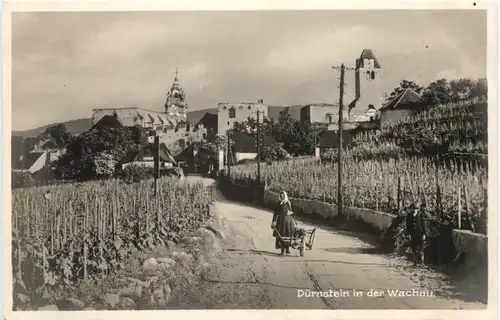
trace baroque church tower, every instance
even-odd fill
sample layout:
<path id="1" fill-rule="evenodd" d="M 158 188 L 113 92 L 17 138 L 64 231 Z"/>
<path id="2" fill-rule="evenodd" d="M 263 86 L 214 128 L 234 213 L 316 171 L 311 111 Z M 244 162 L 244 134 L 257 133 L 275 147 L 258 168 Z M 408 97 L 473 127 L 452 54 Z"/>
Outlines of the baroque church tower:
<path id="1" fill-rule="evenodd" d="M 186 110 L 188 106 L 186 102 L 186 94 L 182 87 L 180 86 L 178 78 L 178 72 L 176 68 L 176 72 L 173 84 L 169 91 L 167 95 L 167 100 L 165 104 L 165 110 L 166 114 L 170 116 L 186 118 Z"/>

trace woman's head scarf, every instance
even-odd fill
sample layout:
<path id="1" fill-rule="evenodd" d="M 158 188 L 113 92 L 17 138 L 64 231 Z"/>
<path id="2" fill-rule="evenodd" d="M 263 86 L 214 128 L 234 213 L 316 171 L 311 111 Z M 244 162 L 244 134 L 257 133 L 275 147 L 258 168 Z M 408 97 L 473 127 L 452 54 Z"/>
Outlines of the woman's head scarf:
<path id="1" fill-rule="evenodd" d="M 283 198 L 282 200 L 281 198 L 280 205 L 286 204 L 284 203 L 288 203 L 291 207 L 291 203 L 286 192 L 285 191 L 281 191 L 280 194 L 281 196 L 282 194 Z M 291 212 L 287 213 L 290 214 L 291 214 Z"/>

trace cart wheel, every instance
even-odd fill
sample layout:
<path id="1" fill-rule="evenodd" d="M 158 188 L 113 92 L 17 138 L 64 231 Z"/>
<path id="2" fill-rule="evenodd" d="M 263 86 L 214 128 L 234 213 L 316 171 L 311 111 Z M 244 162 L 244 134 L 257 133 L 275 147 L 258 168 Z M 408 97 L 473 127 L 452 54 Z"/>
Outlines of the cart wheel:
<path id="1" fill-rule="evenodd" d="M 304 250 L 302 247 L 300 250 L 300 256 L 303 257 L 304 255 Z"/>

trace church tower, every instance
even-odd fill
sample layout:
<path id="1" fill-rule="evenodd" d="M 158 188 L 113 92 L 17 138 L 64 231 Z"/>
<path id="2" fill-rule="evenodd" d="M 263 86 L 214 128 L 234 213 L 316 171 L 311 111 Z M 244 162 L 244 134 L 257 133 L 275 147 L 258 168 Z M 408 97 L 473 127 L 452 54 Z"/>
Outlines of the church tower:
<path id="1" fill-rule="evenodd" d="M 352 109 L 349 110 L 349 117 L 350 119 L 357 116 L 365 114 L 367 110 L 380 109 L 381 105 L 381 99 L 382 95 L 381 90 L 381 67 L 376 57 L 371 49 L 364 49 L 361 54 L 360 58 L 356 59 L 355 76 L 355 103 Z"/>
<path id="2" fill-rule="evenodd" d="M 182 87 L 180 86 L 178 78 L 178 72 L 176 68 L 175 78 L 172 86 L 167 95 L 167 100 L 165 104 L 165 110 L 167 115 L 179 117 L 186 118 L 186 110 L 188 106 L 185 100 L 186 94 Z"/>

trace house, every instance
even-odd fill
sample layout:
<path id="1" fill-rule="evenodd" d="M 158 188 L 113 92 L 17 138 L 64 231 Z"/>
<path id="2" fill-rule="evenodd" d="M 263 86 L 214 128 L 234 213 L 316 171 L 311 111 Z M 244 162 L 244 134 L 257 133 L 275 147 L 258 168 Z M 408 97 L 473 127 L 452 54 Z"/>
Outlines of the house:
<path id="1" fill-rule="evenodd" d="M 137 165 L 147 167 L 154 167 L 154 159 L 155 147 L 153 143 L 149 143 L 139 151 L 130 153 L 119 163 L 122 169 L 128 166 L 133 165 Z M 164 143 L 160 143 L 159 148 L 160 146 L 159 154 L 160 168 L 169 167 L 175 166 L 176 162 L 170 151 Z"/>
<path id="2" fill-rule="evenodd" d="M 19 171 L 24 171 L 33 174 L 39 171 L 44 168 L 49 166 L 61 157 L 65 153 L 66 149 L 57 149 L 37 150 L 35 149 L 24 155 L 22 161 L 22 166 L 12 169 Z"/>
<path id="3" fill-rule="evenodd" d="M 386 103 L 380 110 L 380 120 L 382 126 L 387 125 L 389 123 L 393 122 L 412 116 L 416 113 L 422 110 L 426 106 L 419 94 L 413 90 L 408 88 L 402 92 L 397 95 Z"/>
<path id="4" fill-rule="evenodd" d="M 231 164 L 236 164 L 245 159 L 255 159 L 257 156 L 257 150 L 256 139 L 254 135 L 242 132 L 238 132 L 230 136 L 234 143 L 231 149 L 232 153 L 229 158 Z M 277 144 L 276 140 L 272 137 L 265 134 L 262 139 L 262 147 L 267 147 Z"/>
<path id="5" fill-rule="evenodd" d="M 325 130 L 319 135 L 317 140 L 317 144 L 315 148 L 315 154 L 316 158 L 319 158 L 321 154 L 328 149 L 338 149 L 339 145 L 338 144 L 339 140 L 338 139 L 338 130 Z M 351 142 L 353 138 L 353 134 L 348 131 L 343 131 L 342 134 L 343 147 Z"/>
<path id="6" fill-rule="evenodd" d="M 178 166 L 184 169 L 184 174 L 191 173 L 199 173 L 202 166 L 200 162 L 199 149 L 203 146 L 202 142 L 192 142 L 181 151 L 173 157 L 176 161 Z"/>
<path id="7" fill-rule="evenodd" d="M 324 123 L 329 124 L 338 122 L 339 112 L 339 105 L 328 104 L 324 103 L 318 104 L 310 104 L 303 106 L 300 110 L 300 119 L 302 123 L 312 124 L 313 123 Z M 347 119 L 347 113 L 344 118 Z"/>
<path id="8" fill-rule="evenodd" d="M 218 130 L 218 115 L 216 114 L 209 113 L 207 112 L 198 122 L 195 126 L 195 130 L 198 130 L 203 128 L 205 129 L 204 138 L 204 139 L 208 141 L 212 141 L 215 140 Z"/>
<path id="9" fill-rule="evenodd" d="M 218 115 L 217 127 L 218 125 L 217 134 L 222 135 L 226 133 L 226 131 L 234 127 L 236 123 L 241 123 L 245 122 L 250 118 L 257 119 L 257 112 L 260 112 L 260 122 L 263 122 L 263 119 L 268 117 L 268 106 L 263 104 L 262 99 L 257 103 L 249 103 L 245 102 L 237 103 L 219 103 L 218 108 Z"/>
<path id="10" fill-rule="evenodd" d="M 108 115 L 106 114 L 95 123 L 89 130 L 90 131 L 98 130 L 106 128 L 120 128 L 124 127 L 123 123 L 122 122 L 118 116 L 114 115 Z"/>
<path id="11" fill-rule="evenodd" d="M 169 115 L 165 113 L 132 107 L 125 107 L 123 108 L 115 108 L 93 109 L 92 124 L 94 126 L 106 116 L 105 123 L 112 123 L 109 118 L 115 117 L 122 126 L 131 127 L 138 125 L 146 129 L 156 130 L 161 131 L 170 129 L 174 129 L 179 121 L 184 121 L 183 117 L 177 117 Z"/>

